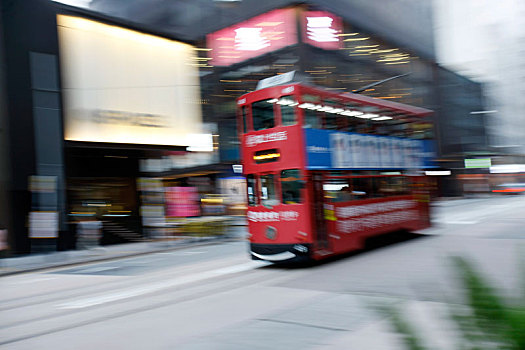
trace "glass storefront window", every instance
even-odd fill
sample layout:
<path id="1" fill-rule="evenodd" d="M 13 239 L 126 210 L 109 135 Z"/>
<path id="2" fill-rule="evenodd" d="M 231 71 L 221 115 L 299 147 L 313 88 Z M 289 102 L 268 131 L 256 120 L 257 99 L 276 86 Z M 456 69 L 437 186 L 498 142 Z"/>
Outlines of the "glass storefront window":
<path id="1" fill-rule="evenodd" d="M 249 206 L 253 206 L 257 205 L 256 182 L 254 175 L 247 175 L 247 184 L 248 200 L 248 204 Z"/>
<path id="2" fill-rule="evenodd" d="M 261 175 L 260 179 L 261 187 L 261 204 L 270 207 L 279 204 L 279 199 L 277 198 L 275 182 L 275 178 L 273 174 L 268 174 L 264 175 Z"/>
<path id="3" fill-rule="evenodd" d="M 254 102 L 252 105 L 252 115 L 253 127 L 254 131 L 261 130 L 275 127 L 274 104 L 268 100 L 261 100 L 263 101 Z"/>
<path id="4" fill-rule="evenodd" d="M 303 185 L 301 178 L 301 174 L 299 169 L 291 169 L 287 170 L 283 170 L 281 173 L 282 202 L 285 204 L 292 204 L 301 203 L 301 189 Z"/>

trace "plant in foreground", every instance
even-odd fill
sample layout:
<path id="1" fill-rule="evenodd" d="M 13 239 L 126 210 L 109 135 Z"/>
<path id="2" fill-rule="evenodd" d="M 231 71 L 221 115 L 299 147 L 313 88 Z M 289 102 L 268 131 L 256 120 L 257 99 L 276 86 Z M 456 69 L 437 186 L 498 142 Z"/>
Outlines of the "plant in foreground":
<path id="1" fill-rule="evenodd" d="M 469 262 L 459 257 L 454 257 L 452 261 L 460 279 L 465 302 L 467 307 L 454 308 L 451 312 L 451 320 L 455 323 L 460 334 L 460 349 L 478 350 L 487 349 L 496 349 L 525 350 L 525 285 L 522 286 L 522 292 L 519 300 L 506 300 L 497 294 L 495 290 Z M 398 309 L 393 306 L 382 306 L 379 311 L 388 316 L 395 331 L 402 335 L 403 341 L 408 350 L 425 350 L 415 328 L 403 317 Z"/>

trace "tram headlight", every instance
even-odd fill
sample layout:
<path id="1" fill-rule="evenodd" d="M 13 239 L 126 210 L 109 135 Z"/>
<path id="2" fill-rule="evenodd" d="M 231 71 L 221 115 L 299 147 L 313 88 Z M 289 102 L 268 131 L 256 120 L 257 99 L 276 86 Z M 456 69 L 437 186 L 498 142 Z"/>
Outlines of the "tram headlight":
<path id="1" fill-rule="evenodd" d="M 277 230 L 276 228 L 271 226 L 267 226 L 266 229 L 265 234 L 266 238 L 270 239 L 271 240 L 275 240 L 277 236 Z"/>

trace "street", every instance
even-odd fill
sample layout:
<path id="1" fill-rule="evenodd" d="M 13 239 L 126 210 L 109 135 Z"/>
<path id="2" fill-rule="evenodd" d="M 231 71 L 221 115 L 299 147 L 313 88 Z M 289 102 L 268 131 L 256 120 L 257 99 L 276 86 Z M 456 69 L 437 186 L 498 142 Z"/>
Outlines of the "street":
<path id="1" fill-rule="evenodd" d="M 377 245 L 367 250 L 312 266 L 301 268 L 281 267 L 249 259 L 247 243 L 241 240 L 198 246 L 122 259 L 15 275 L 1 278 L 0 346 L 9 349 L 243 349 L 403 349 L 399 337 L 390 331 L 389 323 L 373 309 L 375 304 L 390 303 L 400 305 L 430 344 L 440 349 L 454 349 L 453 333 L 442 320 L 447 303 L 460 303 L 459 292 L 449 257 L 458 255 L 475 262 L 478 269 L 507 297 L 519 293 L 519 261 L 525 249 L 525 196 L 502 196 L 486 198 L 460 199 L 436 202 L 432 208 L 434 226 L 414 238 L 386 245 Z"/>

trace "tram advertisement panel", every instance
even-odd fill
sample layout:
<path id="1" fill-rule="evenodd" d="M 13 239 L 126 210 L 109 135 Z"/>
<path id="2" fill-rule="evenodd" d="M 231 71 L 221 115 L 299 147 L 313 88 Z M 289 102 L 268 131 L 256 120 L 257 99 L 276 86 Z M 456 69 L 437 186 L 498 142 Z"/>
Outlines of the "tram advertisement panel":
<path id="1" fill-rule="evenodd" d="M 359 237 L 372 235 L 397 229 L 404 229 L 415 230 L 426 227 L 426 223 L 421 220 L 422 213 L 426 211 L 425 205 L 413 199 L 409 194 L 408 196 L 398 196 L 393 199 L 369 199 L 365 200 L 325 204 L 325 218 L 327 221 L 327 227 L 332 237 L 337 237 L 339 243 L 343 243 L 343 246 L 350 246 L 359 247 Z"/>
<path id="2" fill-rule="evenodd" d="M 297 242 L 298 236 L 302 240 L 306 240 L 310 231 L 308 210 L 306 206 L 299 204 L 286 205 L 280 204 L 270 209 L 261 206 L 255 207 L 251 207 L 247 212 L 247 219 L 250 225 L 250 233 L 257 238 L 257 243 L 269 244 L 274 243 L 284 244 Z"/>
<path id="3" fill-rule="evenodd" d="M 345 168 L 360 169 L 389 169 L 398 168 L 411 169 L 432 167 L 432 160 L 434 156 L 428 140 L 416 140 L 382 136 L 367 135 L 326 130 L 305 129 L 305 133 L 307 156 L 307 165 L 309 169 L 340 169 Z"/>

